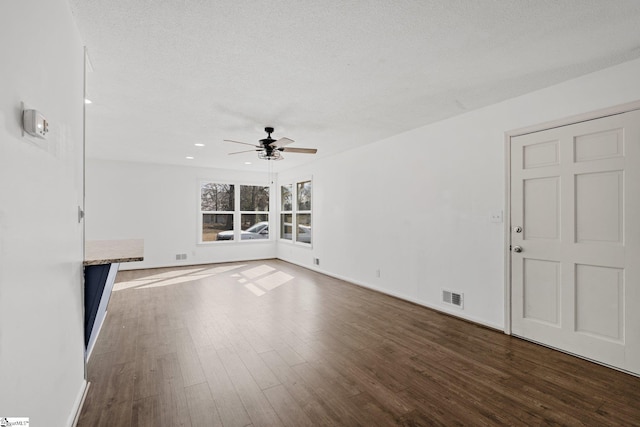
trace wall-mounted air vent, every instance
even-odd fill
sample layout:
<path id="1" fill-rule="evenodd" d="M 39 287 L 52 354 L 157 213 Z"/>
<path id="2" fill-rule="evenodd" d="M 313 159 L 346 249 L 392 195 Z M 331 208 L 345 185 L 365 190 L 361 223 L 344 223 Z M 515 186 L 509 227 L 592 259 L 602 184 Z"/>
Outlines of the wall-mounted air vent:
<path id="1" fill-rule="evenodd" d="M 442 290 L 442 301 L 447 304 L 455 306 L 461 308 L 463 308 L 463 295 L 462 293 L 458 293 L 447 290 Z"/>

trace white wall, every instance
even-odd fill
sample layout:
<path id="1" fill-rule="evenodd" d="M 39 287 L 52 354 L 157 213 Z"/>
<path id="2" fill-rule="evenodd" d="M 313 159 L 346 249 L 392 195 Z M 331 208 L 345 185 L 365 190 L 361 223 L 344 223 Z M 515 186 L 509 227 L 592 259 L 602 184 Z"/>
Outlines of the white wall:
<path id="1" fill-rule="evenodd" d="M 97 240 L 143 238 L 145 243 L 144 261 L 120 264 L 120 269 L 131 269 L 270 258 L 275 258 L 275 242 L 221 242 L 198 245 L 199 230 L 198 226 L 199 186 L 201 179 L 229 183 L 267 185 L 269 181 L 267 173 L 263 174 L 200 168 L 92 159 L 88 159 L 86 165 L 86 240 Z M 175 254 L 187 254 L 187 260 L 176 261 Z M 276 202 L 272 199 L 272 212 Z"/>
<path id="2" fill-rule="evenodd" d="M 83 48 L 66 0 L 20 0 L 0 4 L 0 120 L 0 416 L 29 417 L 32 425 L 69 426 L 84 388 L 84 361 L 82 295 L 82 226 L 77 219 L 77 206 L 82 204 L 82 162 Z M 21 135 L 21 101 L 43 112 L 50 122 L 50 135 L 46 143 Z"/>
<path id="3" fill-rule="evenodd" d="M 279 184 L 312 174 L 314 179 L 313 208 L 314 242 L 312 250 L 285 243 L 278 243 L 278 257 L 311 268 L 500 329 L 504 328 L 504 224 L 491 223 L 492 212 L 505 210 L 505 132 L 519 128 L 638 100 L 640 95 L 640 59 L 405 133 L 292 170 L 279 174 Z M 464 310 L 450 309 L 440 303 L 442 288 L 464 293 Z M 313 267 L 313 257 L 320 258 L 320 267 Z M 381 269 L 381 278 L 376 277 L 376 269 Z"/>

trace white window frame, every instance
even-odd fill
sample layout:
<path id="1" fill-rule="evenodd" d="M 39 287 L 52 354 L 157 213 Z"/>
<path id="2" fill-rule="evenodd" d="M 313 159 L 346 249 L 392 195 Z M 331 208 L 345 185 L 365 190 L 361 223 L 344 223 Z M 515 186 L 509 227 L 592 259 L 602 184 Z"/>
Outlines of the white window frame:
<path id="1" fill-rule="evenodd" d="M 238 222 L 237 227 L 234 221 L 234 240 L 240 238 L 239 242 L 242 242 L 241 236 L 242 226 L 242 215 L 267 215 L 267 221 L 269 224 L 269 237 L 265 239 L 261 239 L 245 240 L 245 242 L 251 242 L 270 241 L 272 240 L 271 219 L 272 187 L 273 186 L 261 184 L 242 184 L 238 184 L 238 189 L 235 194 L 237 198 L 236 206 L 236 211 L 238 214 Z M 264 211 L 249 211 L 241 210 L 241 188 L 245 186 L 269 188 L 269 197 L 268 210 Z"/>
<path id="2" fill-rule="evenodd" d="M 278 219 L 278 238 L 283 241 L 288 242 L 294 242 L 294 206 L 295 202 L 294 195 L 294 185 L 291 183 L 283 184 L 278 186 L 278 208 L 279 212 Z M 291 225 L 291 238 L 289 239 L 282 237 L 283 220 L 284 215 L 292 215 Z M 291 209 L 287 210 L 283 210 L 282 188 L 287 186 L 290 187 Z"/>
<path id="3" fill-rule="evenodd" d="M 216 179 L 198 179 L 198 194 L 197 201 L 198 205 L 197 209 L 198 215 L 197 228 L 198 226 L 197 239 L 197 245 L 218 245 L 262 243 L 273 241 L 273 185 L 261 183 L 238 181 L 232 181 Z M 230 185 L 234 186 L 234 211 L 202 211 L 202 186 L 208 183 Z M 203 241 L 203 214 L 233 214 L 233 224 L 234 240 Z M 269 210 L 265 211 L 240 211 L 240 196 L 241 186 L 253 186 L 269 188 Z M 269 237 L 264 239 L 251 239 L 241 240 L 242 214 L 265 214 L 268 216 L 269 230 Z"/>
<path id="4" fill-rule="evenodd" d="M 313 211 L 314 199 L 314 185 L 312 177 L 304 177 L 279 183 L 278 190 L 278 238 L 280 242 L 307 247 L 312 247 L 314 240 L 313 233 L 314 227 L 313 223 L 314 219 Z M 298 241 L 298 214 L 309 214 L 311 217 L 311 238 L 309 243 Z M 311 190 L 310 199 L 311 197 L 310 209 L 306 210 L 298 210 L 298 183 L 311 182 Z M 283 214 L 290 214 L 292 217 L 292 232 L 291 239 L 282 238 L 282 222 Z M 291 198 L 292 210 L 282 211 L 282 187 L 291 185 Z"/>
<path id="5" fill-rule="evenodd" d="M 206 245 L 215 244 L 228 243 L 232 241 L 207 241 L 203 240 L 203 225 L 204 223 L 203 218 L 205 214 L 229 214 L 233 215 L 233 219 L 234 241 L 235 239 L 235 232 L 237 217 L 235 210 L 237 200 L 237 185 L 231 182 L 222 180 L 203 179 L 199 181 L 197 191 L 198 189 L 198 195 L 197 199 L 198 207 L 198 244 Z M 206 184 L 216 184 L 234 186 L 234 211 L 212 211 L 202 210 L 202 187 Z"/>

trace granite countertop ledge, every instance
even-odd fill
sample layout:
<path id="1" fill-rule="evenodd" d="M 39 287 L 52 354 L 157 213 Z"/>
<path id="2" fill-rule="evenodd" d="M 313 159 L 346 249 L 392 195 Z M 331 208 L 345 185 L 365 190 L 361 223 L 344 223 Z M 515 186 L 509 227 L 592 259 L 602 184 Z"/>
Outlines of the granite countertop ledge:
<path id="1" fill-rule="evenodd" d="M 90 240 L 85 242 L 85 259 L 83 264 L 86 266 L 91 265 L 99 265 L 115 263 L 142 261 L 144 252 L 144 239 L 128 239 L 126 240 Z"/>

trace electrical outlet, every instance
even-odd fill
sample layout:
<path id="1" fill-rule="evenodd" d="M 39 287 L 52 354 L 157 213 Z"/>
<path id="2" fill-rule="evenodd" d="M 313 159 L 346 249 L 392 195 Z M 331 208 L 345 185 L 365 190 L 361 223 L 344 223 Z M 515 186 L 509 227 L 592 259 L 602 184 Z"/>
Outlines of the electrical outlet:
<path id="1" fill-rule="evenodd" d="M 319 266 L 320 264 L 319 258 L 315 258 L 313 259 L 314 261 L 314 265 L 315 265 Z"/>
<path id="2" fill-rule="evenodd" d="M 381 277 L 381 273 L 380 269 L 377 269 L 376 272 L 376 277 L 379 278 Z"/>

